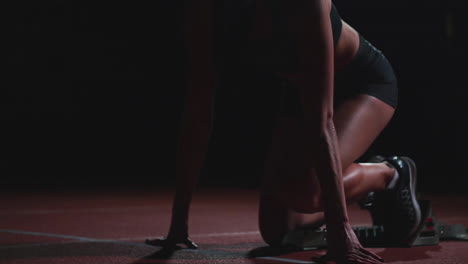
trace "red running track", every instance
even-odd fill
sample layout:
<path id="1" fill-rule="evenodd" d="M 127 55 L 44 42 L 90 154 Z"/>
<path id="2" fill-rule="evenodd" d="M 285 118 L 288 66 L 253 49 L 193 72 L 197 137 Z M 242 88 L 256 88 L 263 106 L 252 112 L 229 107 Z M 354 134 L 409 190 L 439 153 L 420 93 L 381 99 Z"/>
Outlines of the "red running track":
<path id="1" fill-rule="evenodd" d="M 191 238 L 200 245 L 200 250 L 179 250 L 169 256 L 158 248 L 145 245 L 143 241 L 147 238 L 152 238 L 165 235 L 169 227 L 172 191 L 117 191 L 89 192 L 81 191 L 62 193 L 30 193 L 0 194 L 0 264 L 54 264 L 58 263 L 120 264 L 161 263 L 312 263 L 311 257 L 322 255 L 324 251 L 292 252 L 283 252 L 266 247 L 258 232 L 257 221 L 257 192 L 253 190 L 219 189 L 199 190 L 194 198 L 191 214 L 190 225 Z M 417 264 L 468 264 L 468 242 L 441 242 L 438 246 L 409 248 L 371 249 L 386 260 L 386 263 Z M 434 212 L 440 221 L 450 224 L 463 224 L 468 226 L 468 213 L 467 196 L 427 195 L 423 197 L 431 200 Z M 350 214 L 353 225 L 370 224 L 370 219 L 366 211 L 361 210 L 355 206 L 350 206 Z"/>

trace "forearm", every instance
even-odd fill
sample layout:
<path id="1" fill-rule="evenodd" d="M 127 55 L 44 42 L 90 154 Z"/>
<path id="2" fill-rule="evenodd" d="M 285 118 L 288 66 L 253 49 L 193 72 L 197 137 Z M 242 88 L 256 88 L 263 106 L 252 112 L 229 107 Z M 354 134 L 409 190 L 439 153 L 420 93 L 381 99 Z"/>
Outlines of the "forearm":
<path id="1" fill-rule="evenodd" d="M 186 102 L 186 107 L 182 119 L 178 141 L 176 157 L 176 191 L 173 204 L 173 209 L 172 222 L 179 224 L 186 224 L 188 220 L 188 214 L 192 196 L 197 184 L 201 171 L 205 162 L 206 156 L 208 149 L 212 126 L 212 108 L 213 101 L 205 101 L 201 104 L 194 104 L 190 101 L 194 98 L 189 96 Z"/>
<path id="2" fill-rule="evenodd" d="M 323 203 L 328 224 L 339 223 L 348 223 L 342 178 L 342 171 L 337 138 L 333 123 L 334 52 L 334 47 L 331 22 L 329 16 L 331 7 L 329 2 L 321 1 L 292 1 L 282 0 L 280 4 L 278 12 L 287 18 L 290 35 L 296 41 L 296 49 L 301 56 L 296 57 L 297 69 L 278 73 L 290 81 L 293 86 L 297 87 L 304 114 L 304 121 L 309 137 L 305 147 L 311 161 L 315 161 L 320 184 L 322 189 Z"/>
<path id="3" fill-rule="evenodd" d="M 209 1 L 186 1 L 184 11 L 184 23 L 185 45 L 188 61 L 186 94 L 184 104 L 185 108 L 182 116 L 178 141 L 176 159 L 176 191 L 173 204 L 172 223 L 171 228 L 177 228 L 183 225 L 187 226 L 189 209 L 193 193 L 206 158 L 212 126 L 212 119 L 214 102 L 215 76 L 213 50 L 213 2 Z"/>
<path id="4" fill-rule="evenodd" d="M 206 125 L 207 126 L 191 124 L 190 127 L 185 127 L 181 132 L 176 158 L 176 191 L 173 206 L 173 217 L 185 219 L 187 218 L 192 195 L 196 187 L 201 170 L 204 164 L 208 148 L 210 133 L 210 127 Z"/>
<path id="5" fill-rule="evenodd" d="M 332 118 L 330 118 L 323 122 L 323 129 L 318 143 L 319 151 L 317 159 L 317 169 L 319 182 L 322 190 L 322 201 L 327 224 L 335 226 L 348 224 L 349 221 L 347 213 L 345 196 L 342 177 L 342 170 L 339 151 L 338 141 Z"/>

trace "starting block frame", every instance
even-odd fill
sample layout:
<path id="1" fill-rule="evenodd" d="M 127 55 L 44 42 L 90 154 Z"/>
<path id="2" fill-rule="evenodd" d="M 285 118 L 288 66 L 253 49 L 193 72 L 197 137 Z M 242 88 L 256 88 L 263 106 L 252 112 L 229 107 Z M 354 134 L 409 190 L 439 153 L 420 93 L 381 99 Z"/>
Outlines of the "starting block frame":
<path id="1" fill-rule="evenodd" d="M 419 200 L 423 220 L 420 226 L 420 230 L 416 239 L 410 244 L 400 244 L 390 243 L 383 239 L 385 230 L 382 226 L 362 226 L 352 227 L 355 233 L 363 246 L 372 248 L 373 247 L 381 248 L 384 247 L 409 247 L 432 246 L 438 245 L 440 241 L 468 241 L 468 231 L 466 227 L 462 225 L 449 225 L 439 222 L 433 213 L 430 205 L 430 201 L 426 200 Z M 313 230 L 296 230 L 288 233 L 284 238 L 282 242 L 283 246 L 290 247 L 304 251 L 322 249 L 327 247 L 326 233 L 326 229 L 315 229 Z"/>

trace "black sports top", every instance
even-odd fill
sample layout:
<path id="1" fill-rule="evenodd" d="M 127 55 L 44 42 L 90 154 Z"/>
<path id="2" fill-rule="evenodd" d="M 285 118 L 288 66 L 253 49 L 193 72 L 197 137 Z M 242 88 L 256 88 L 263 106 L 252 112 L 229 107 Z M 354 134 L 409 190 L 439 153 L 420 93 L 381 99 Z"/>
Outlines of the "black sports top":
<path id="1" fill-rule="evenodd" d="M 335 47 L 337 43 L 341 34 L 342 28 L 342 23 L 341 18 L 337 10 L 334 5 L 333 3 L 331 11 L 330 16 L 332 27 L 333 36 Z"/>

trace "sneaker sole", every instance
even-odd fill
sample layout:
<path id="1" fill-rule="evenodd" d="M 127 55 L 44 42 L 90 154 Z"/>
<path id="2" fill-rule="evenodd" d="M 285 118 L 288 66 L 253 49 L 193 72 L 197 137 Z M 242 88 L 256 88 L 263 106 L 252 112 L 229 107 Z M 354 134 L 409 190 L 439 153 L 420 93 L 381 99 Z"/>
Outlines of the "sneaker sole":
<path id="1" fill-rule="evenodd" d="M 400 159 L 408 163 L 409 165 L 411 181 L 410 188 L 411 197 L 411 201 L 416 212 L 416 224 L 408 235 L 408 236 L 403 239 L 404 242 L 408 244 L 412 244 L 417 237 L 418 236 L 421 225 L 420 226 L 421 220 L 421 212 L 419 204 L 417 201 L 416 192 L 416 185 L 417 181 L 416 177 L 417 173 L 417 169 L 415 164 L 413 160 L 408 157 L 401 157 Z"/>

